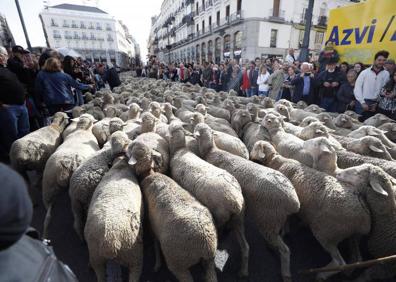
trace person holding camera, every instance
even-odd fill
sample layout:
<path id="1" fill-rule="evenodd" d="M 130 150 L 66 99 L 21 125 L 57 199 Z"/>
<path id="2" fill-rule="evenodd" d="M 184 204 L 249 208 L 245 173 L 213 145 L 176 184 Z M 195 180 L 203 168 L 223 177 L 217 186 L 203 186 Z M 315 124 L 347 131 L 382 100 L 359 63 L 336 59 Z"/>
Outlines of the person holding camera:
<path id="1" fill-rule="evenodd" d="M 313 100 L 314 86 L 315 83 L 314 76 L 311 71 L 311 68 L 309 63 L 305 62 L 301 65 L 301 70 L 300 74 L 296 74 L 294 79 L 290 82 L 291 86 L 294 86 L 294 90 L 292 100 L 292 102 L 296 103 L 300 101 L 304 101 L 308 104 L 311 104 Z"/>

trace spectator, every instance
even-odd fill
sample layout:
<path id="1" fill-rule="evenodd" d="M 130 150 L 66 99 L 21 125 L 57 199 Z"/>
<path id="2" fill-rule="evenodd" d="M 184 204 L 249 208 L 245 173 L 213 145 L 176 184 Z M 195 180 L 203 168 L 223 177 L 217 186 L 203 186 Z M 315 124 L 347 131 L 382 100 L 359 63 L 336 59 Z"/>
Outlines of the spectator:
<path id="1" fill-rule="evenodd" d="M 259 73 L 258 67 L 255 62 L 252 61 L 250 64 L 250 68 L 248 73 L 249 79 L 250 88 L 248 89 L 247 96 L 249 97 L 253 96 L 258 95 L 258 88 L 257 81 L 259 74 Z"/>
<path id="2" fill-rule="evenodd" d="M 389 72 L 391 76 L 395 73 L 396 69 L 395 61 L 392 59 L 388 59 L 385 63 L 384 68 Z"/>
<path id="3" fill-rule="evenodd" d="M 197 84 L 201 85 L 200 77 L 200 73 L 197 67 L 195 66 L 192 71 L 190 78 L 190 83 L 194 85 Z"/>
<path id="4" fill-rule="evenodd" d="M 112 63 L 108 63 L 107 69 L 105 71 L 103 77 L 103 81 L 108 83 L 110 87 L 110 89 L 114 89 L 113 88 L 118 86 L 121 85 L 121 80 L 120 82 L 119 76 L 117 72 Z"/>
<path id="5" fill-rule="evenodd" d="M 319 94 L 320 102 L 320 106 L 325 109 L 329 112 L 336 112 L 336 102 L 337 92 L 343 80 L 342 75 L 336 68 L 336 60 L 329 60 L 327 63 L 327 69 L 319 74 L 318 77 Z"/>
<path id="6" fill-rule="evenodd" d="M 306 102 L 307 104 L 311 104 L 314 98 L 314 76 L 311 72 L 310 64 L 306 62 L 304 62 L 301 66 L 301 72 L 300 74 L 295 76 L 295 78 L 291 81 L 291 85 L 294 86 L 294 90 L 292 98 L 292 102 L 296 103 L 301 100 Z"/>
<path id="7" fill-rule="evenodd" d="M 393 73 L 390 80 L 387 83 L 383 89 L 379 97 L 378 110 L 378 112 L 383 114 L 391 118 L 396 120 L 396 73 Z"/>
<path id="8" fill-rule="evenodd" d="M 347 110 L 351 110 L 354 111 L 356 102 L 354 94 L 354 90 L 355 84 L 357 77 L 357 73 L 355 70 L 351 69 L 352 70 L 349 70 L 346 77 L 347 77 L 347 82 L 342 84 L 339 89 L 337 93 L 337 112 L 342 113 L 343 113 Z"/>
<path id="9" fill-rule="evenodd" d="M 250 83 L 248 73 L 248 65 L 247 65 L 242 68 L 242 80 L 241 89 L 244 96 L 249 97 L 248 92 L 248 91 L 250 87 Z"/>
<path id="10" fill-rule="evenodd" d="M 285 62 L 290 65 L 293 65 L 296 60 L 295 57 L 294 53 L 294 49 L 292 48 L 291 47 L 288 51 L 288 54 L 285 58 Z"/>
<path id="11" fill-rule="evenodd" d="M 44 65 L 43 70 L 41 70 L 37 76 L 36 83 L 36 91 L 41 94 L 50 114 L 53 114 L 59 111 L 65 111 L 70 110 L 74 107 L 75 101 L 71 89 L 72 87 L 77 89 L 84 90 L 92 89 L 94 87 L 80 83 L 75 80 L 68 74 L 62 72 L 61 63 L 57 58 L 49 58 Z"/>
<path id="12" fill-rule="evenodd" d="M 269 86 L 268 82 L 270 75 L 268 71 L 267 70 L 265 65 L 262 65 L 260 69 L 260 75 L 259 75 L 257 80 L 258 88 L 258 92 L 259 96 L 264 96 L 268 97 L 269 91 Z"/>
<path id="13" fill-rule="evenodd" d="M 337 63 L 339 60 L 339 56 L 338 52 L 334 49 L 334 43 L 330 41 L 328 41 L 324 49 L 320 54 L 319 57 L 319 72 L 323 72 L 330 61 L 334 63 Z"/>
<path id="14" fill-rule="evenodd" d="M 266 58 L 265 60 L 265 64 L 267 72 L 270 74 L 274 73 L 273 72 L 272 66 L 272 62 L 271 58 Z"/>
<path id="15" fill-rule="evenodd" d="M 8 162 L 8 153 L 13 142 L 17 139 L 29 133 L 29 118 L 27 109 L 25 105 L 26 91 L 23 86 L 19 81 L 15 73 L 6 68 L 6 65 L 8 57 L 8 53 L 4 47 L 0 46 L 0 103 L 0 119 L 1 123 L 0 130 L 0 161 Z"/>
<path id="16" fill-rule="evenodd" d="M 226 80 L 226 75 L 225 66 L 222 62 L 220 65 L 220 76 L 219 83 L 218 87 L 219 91 L 226 91 L 226 84 L 224 83 Z"/>
<path id="17" fill-rule="evenodd" d="M 273 99 L 278 100 L 280 99 L 281 89 L 283 85 L 283 83 L 285 79 L 284 72 L 282 67 L 279 63 L 278 61 L 274 61 L 273 68 L 274 72 L 270 75 L 268 82 L 271 88 L 270 92 L 269 97 Z"/>
<path id="18" fill-rule="evenodd" d="M 375 114 L 379 95 L 382 89 L 385 85 L 389 79 L 389 73 L 384 68 L 384 64 L 390 53 L 386 51 L 380 51 L 376 53 L 374 60 L 374 64 L 369 68 L 361 72 L 356 82 L 354 90 L 354 94 L 357 101 L 355 110 L 358 114 L 362 114 L 361 121 L 363 121 Z"/>
<path id="19" fill-rule="evenodd" d="M 289 66 L 288 68 L 287 66 L 287 76 L 285 80 L 284 81 L 282 91 L 281 99 L 285 99 L 291 101 L 293 95 L 292 95 L 294 87 L 291 83 L 295 78 L 296 74 L 293 66 Z"/>
<path id="20" fill-rule="evenodd" d="M 209 84 L 209 86 L 210 88 L 215 90 L 218 91 L 219 82 L 220 78 L 220 71 L 217 65 L 214 65 L 212 69 L 212 78 Z"/>
<path id="21" fill-rule="evenodd" d="M 234 90 L 240 95 L 241 95 L 241 91 L 240 89 L 242 81 L 242 72 L 240 67 L 236 64 L 232 64 L 232 72 L 230 81 L 228 89 L 229 90 L 233 89 Z"/>
<path id="22" fill-rule="evenodd" d="M 357 72 L 357 76 L 361 75 L 360 74 L 364 69 L 364 64 L 360 62 L 354 64 L 354 68 L 353 69 Z"/>
<path id="23" fill-rule="evenodd" d="M 203 83 L 204 87 L 210 88 L 208 87 L 211 85 L 209 85 L 213 75 L 211 66 L 210 65 L 208 62 L 205 62 L 204 65 L 204 67 L 202 75 Z"/>
<path id="24" fill-rule="evenodd" d="M 184 64 L 180 64 L 180 67 L 178 71 L 178 77 L 180 82 L 184 82 L 183 83 L 188 81 L 189 79 L 189 73 L 187 68 L 185 68 Z"/>
<path id="25" fill-rule="evenodd" d="M 168 76 L 171 81 L 177 81 L 179 80 L 178 75 L 178 71 L 174 64 L 171 64 L 169 68 L 169 74 Z"/>
<path id="26" fill-rule="evenodd" d="M 345 75 L 348 73 L 349 69 L 350 68 L 348 63 L 346 62 L 342 62 L 340 65 L 340 71 Z"/>
<path id="27" fill-rule="evenodd" d="M 76 61 L 73 57 L 69 56 L 66 56 L 63 61 L 63 70 L 65 73 L 70 75 L 73 79 L 77 80 L 78 78 L 78 70 L 76 67 Z M 78 106 L 82 105 L 84 103 L 82 93 L 79 89 L 75 89 L 74 92 L 75 101 L 75 105 Z"/>

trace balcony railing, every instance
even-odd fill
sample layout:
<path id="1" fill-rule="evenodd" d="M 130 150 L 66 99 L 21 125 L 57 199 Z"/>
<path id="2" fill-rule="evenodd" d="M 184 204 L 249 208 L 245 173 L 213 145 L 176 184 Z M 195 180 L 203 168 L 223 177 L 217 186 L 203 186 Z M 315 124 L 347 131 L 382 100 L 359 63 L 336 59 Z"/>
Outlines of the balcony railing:
<path id="1" fill-rule="evenodd" d="M 92 41 L 96 40 L 96 37 L 92 37 L 91 35 L 90 40 L 94 40 Z"/>
<path id="2" fill-rule="evenodd" d="M 82 24 L 83 25 L 80 25 L 81 30 L 82 29 L 86 29 L 86 26 Z"/>
<path id="3" fill-rule="evenodd" d="M 81 37 L 77 35 L 76 34 L 73 38 L 77 40 L 80 40 L 81 38 Z"/>
<path id="4" fill-rule="evenodd" d="M 270 9 L 269 12 L 269 20 L 273 22 L 277 22 L 281 23 L 285 22 L 285 10 L 279 10 L 277 14 L 273 9 Z"/>
<path id="5" fill-rule="evenodd" d="M 63 27 L 69 28 L 71 26 L 68 24 L 63 24 Z"/>
<path id="6" fill-rule="evenodd" d="M 83 35 L 82 38 L 82 40 L 89 40 L 89 38 L 88 37 Z"/>
<path id="7" fill-rule="evenodd" d="M 107 41 L 111 42 L 115 40 L 112 38 L 107 38 Z"/>
<path id="8" fill-rule="evenodd" d="M 102 29 L 99 25 L 98 27 L 97 25 L 96 30 L 102 30 Z"/>
<path id="9" fill-rule="evenodd" d="M 111 27 L 107 27 L 106 30 L 107 31 L 112 31 Z"/>
<path id="10" fill-rule="evenodd" d="M 53 34 L 53 38 L 57 39 L 61 39 L 61 35 L 59 35 L 55 34 L 54 36 Z"/>
<path id="11" fill-rule="evenodd" d="M 64 35 L 65 39 L 72 39 L 72 36 L 70 35 L 65 35 L 65 37 Z"/>
<path id="12" fill-rule="evenodd" d="M 54 27 L 58 27 L 58 24 L 54 23 L 51 23 L 51 26 Z"/>
<path id="13" fill-rule="evenodd" d="M 90 26 L 87 28 L 91 29 L 95 29 L 95 27 L 94 26 Z"/>

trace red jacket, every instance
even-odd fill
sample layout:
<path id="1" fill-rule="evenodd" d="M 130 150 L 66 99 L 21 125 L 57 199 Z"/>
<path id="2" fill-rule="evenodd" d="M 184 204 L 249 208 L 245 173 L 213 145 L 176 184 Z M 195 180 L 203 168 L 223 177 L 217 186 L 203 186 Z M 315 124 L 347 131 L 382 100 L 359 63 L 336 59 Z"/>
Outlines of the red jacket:
<path id="1" fill-rule="evenodd" d="M 242 82 L 241 89 L 244 90 L 249 89 L 250 87 L 250 83 L 247 70 L 246 69 L 243 73 Z"/>

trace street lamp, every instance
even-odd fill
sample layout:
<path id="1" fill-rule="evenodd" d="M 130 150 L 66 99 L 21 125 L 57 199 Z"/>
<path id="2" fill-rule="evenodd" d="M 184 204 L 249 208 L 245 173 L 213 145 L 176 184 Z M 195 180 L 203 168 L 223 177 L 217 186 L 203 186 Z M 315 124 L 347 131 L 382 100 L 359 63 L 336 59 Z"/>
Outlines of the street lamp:
<path id="1" fill-rule="evenodd" d="M 30 42 L 25 25 L 22 13 L 20 7 L 19 2 L 20 1 L 16 0 L 15 1 L 17 8 L 19 16 L 21 22 L 25 37 L 29 51 L 32 51 L 32 48 Z"/>
<path id="2" fill-rule="evenodd" d="M 308 8 L 307 9 L 305 15 L 305 28 L 303 42 L 299 58 L 299 61 L 304 62 L 308 61 L 309 53 L 309 48 L 310 34 L 312 23 L 312 16 L 314 4 L 314 0 L 309 0 Z"/>

